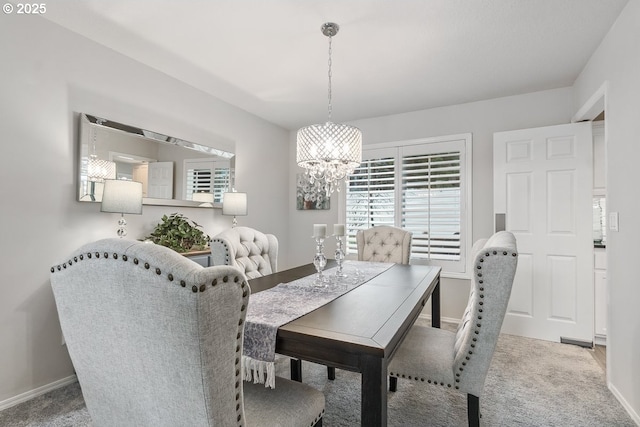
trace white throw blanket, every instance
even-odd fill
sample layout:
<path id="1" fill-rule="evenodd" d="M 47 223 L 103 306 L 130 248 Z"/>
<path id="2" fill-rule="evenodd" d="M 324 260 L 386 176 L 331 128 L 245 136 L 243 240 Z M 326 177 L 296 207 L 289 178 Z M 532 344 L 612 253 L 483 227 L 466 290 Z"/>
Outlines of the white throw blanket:
<path id="1" fill-rule="evenodd" d="M 275 355 L 276 337 L 278 328 L 330 302 L 390 268 L 394 264 L 388 263 L 353 261 L 345 261 L 343 265 L 343 272 L 349 276 L 336 284 L 330 284 L 325 287 L 318 287 L 314 286 L 316 274 L 305 277 L 286 284 L 280 284 L 270 289 L 251 295 L 245 323 L 243 355 L 242 360 L 244 372 L 244 380 L 256 383 L 265 383 L 265 387 L 275 388 Z M 327 278 L 335 275 L 336 267 L 324 271 L 323 275 Z"/>

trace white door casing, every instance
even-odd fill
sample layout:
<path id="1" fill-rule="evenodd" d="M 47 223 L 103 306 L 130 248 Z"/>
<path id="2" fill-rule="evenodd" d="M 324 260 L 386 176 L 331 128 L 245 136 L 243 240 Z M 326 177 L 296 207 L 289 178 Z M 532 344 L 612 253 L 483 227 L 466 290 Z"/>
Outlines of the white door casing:
<path id="1" fill-rule="evenodd" d="M 133 169 L 132 180 L 134 181 L 141 182 L 142 184 L 143 197 L 148 197 L 148 163 L 143 163 L 139 164 L 134 164 Z"/>
<path id="2" fill-rule="evenodd" d="M 580 123 L 494 133 L 494 214 L 506 213 L 505 228 L 516 236 L 519 254 L 518 267 L 502 331 L 506 333 L 559 342 L 562 338 L 592 343 L 594 311 L 593 277 L 592 200 L 592 151 L 591 122 Z"/>

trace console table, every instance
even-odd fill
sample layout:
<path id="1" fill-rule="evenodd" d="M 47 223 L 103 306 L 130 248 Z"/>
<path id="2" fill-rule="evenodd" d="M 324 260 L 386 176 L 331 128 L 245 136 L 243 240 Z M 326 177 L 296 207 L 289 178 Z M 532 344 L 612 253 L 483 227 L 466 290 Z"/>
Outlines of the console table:
<path id="1" fill-rule="evenodd" d="M 213 265 L 212 260 L 211 253 L 211 249 L 206 249 L 208 250 L 193 251 L 182 253 L 182 255 L 203 266 L 204 267 L 208 267 Z"/>

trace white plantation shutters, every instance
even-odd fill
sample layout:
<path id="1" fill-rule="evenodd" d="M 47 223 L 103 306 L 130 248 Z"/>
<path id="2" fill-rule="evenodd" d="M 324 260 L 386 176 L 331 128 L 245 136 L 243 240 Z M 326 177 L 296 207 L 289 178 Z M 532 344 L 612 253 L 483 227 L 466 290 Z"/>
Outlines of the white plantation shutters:
<path id="1" fill-rule="evenodd" d="M 212 172 L 211 168 L 194 167 L 187 169 L 187 191 L 186 196 L 187 200 L 193 200 L 193 193 L 211 192 Z"/>
<path id="2" fill-rule="evenodd" d="M 355 237 L 357 230 L 369 228 L 376 225 L 395 225 L 395 182 L 396 178 L 395 167 L 396 163 L 395 150 L 370 150 L 361 164 L 348 179 L 346 205 L 347 253 L 357 253 Z"/>
<path id="3" fill-rule="evenodd" d="M 404 155 L 402 159 L 402 228 L 413 232 L 412 247 L 412 257 L 420 259 L 434 259 L 456 261 L 460 260 L 461 209 L 460 152 L 452 151 L 440 153 Z"/>
<path id="4" fill-rule="evenodd" d="M 184 161 L 185 167 L 185 200 L 194 200 L 194 193 L 213 193 L 213 203 L 222 203 L 222 194 L 230 190 L 230 166 L 228 161 L 198 160 L 191 160 L 189 159 Z"/>
<path id="5" fill-rule="evenodd" d="M 459 138 L 452 137 L 413 141 L 387 148 L 377 148 L 363 151 L 363 162 L 347 182 L 346 201 L 347 247 L 349 253 L 357 253 L 355 238 L 356 231 L 378 225 L 393 225 L 413 232 L 411 262 L 441 265 L 446 272 L 465 273 L 467 236 L 470 231 L 470 160 L 465 152 L 470 149 L 471 136 Z"/>
<path id="6" fill-rule="evenodd" d="M 220 162 L 216 162 L 216 166 L 214 170 L 213 177 L 213 181 L 212 185 L 214 197 L 214 203 L 222 203 L 223 197 L 223 193 L 231 191 L 231 183 L 230 167 L 229 162 L 225 162 L 221 164 Z"/>

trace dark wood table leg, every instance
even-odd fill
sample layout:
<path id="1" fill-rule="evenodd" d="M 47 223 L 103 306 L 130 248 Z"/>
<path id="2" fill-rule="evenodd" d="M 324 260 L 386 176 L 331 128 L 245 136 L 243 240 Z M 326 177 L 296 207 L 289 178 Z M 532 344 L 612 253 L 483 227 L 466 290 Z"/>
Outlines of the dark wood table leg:
<path id="1" fill-rule="evenodd" d="M 302 361 L 298 359 L 292 358 L 290 360 L 290 376 L 291 380 L 295 381 L 302 382 Z"/>
<path id="2" fill-rule="evenodd" d="M 435 287 L 431 296 L 432 310 L 432 327 L 437 328 L 441 328 L 441 323 L 440 300 L 440 279 L 438 279 L 438 282 Z"/>
<path id="3" fill-rule="evenodd" d="M 387 427 L 387 367 L 383 360 L 379 358 L 368 356 L 363 356 L 361 360 L 362 364 L 361 381 L 362 385 L 361 420 L 361 426 L 372 427 L 380 426 Z"/>
<path id="4" fill-rule="evenodd" d="M 327 369 L 328 377 L 329 380 L 335 380 L 336 376 L 336 368 L 334 367 L 329 367 L 328 365 Z"/>

